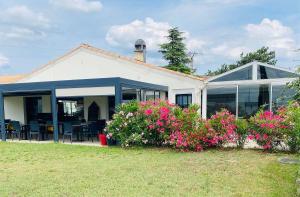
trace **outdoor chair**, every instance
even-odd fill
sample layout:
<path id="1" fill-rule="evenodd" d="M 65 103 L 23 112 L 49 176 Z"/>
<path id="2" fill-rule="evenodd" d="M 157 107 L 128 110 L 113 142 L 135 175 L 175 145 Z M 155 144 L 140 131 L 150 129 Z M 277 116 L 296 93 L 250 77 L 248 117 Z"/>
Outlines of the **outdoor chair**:
<path id="1" fill-rule="evenodd" d="M 89 127 L 89 131 L 91 134 L 92 138 L 97 136 L 99 132 L 99 127 L 97 123 L 98 122 L 92 122 L 87 126 Z"/>
<path id="2" fill-rule="evenodd" d="M 29 138 L 31 142 L 31 140 L 33 135 L 36 135 L 38 140 L 40 141 L 40 126 L 38 122 L 39 121 L 30 121 L 29 128 Z"/>
<path id="3" fill-rule="evenodd" d="M 71 144 L 73 140 L 73 133 L 74 135 L 72 123 L 70 122 L 64 122 L 63 125 L 63 144 L 64 142 L 65 136 L 69 136 L 70 138 L 70 139 Z"/>
<path id="4" fill-rule="evenodd" d="M 93 143 L 93 135 L 92 131 L 89 126 L 90 125 L 82 125 L 81 128 L 81 130 L 83 138 L 84 140 L 84 137 L 88 137 L 87 138 L 89 142 L 90 137 Z"/>
<path id="5" fill-rule="evenodd" d="M 12 130 L 10 132 L 12 141 L 14 138 L 14 136 L 18 137 L 19 141 L 21 138 L 22 129 L 19 121 L 11 121 L 10 123 L 12 127 Z"/>

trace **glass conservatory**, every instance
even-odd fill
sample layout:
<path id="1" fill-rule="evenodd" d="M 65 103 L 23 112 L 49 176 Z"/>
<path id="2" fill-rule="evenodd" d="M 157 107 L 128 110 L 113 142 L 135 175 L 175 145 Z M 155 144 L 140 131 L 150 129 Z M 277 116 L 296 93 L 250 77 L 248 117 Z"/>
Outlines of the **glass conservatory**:
<path id="1" fill-rule="evenodd" d="M 208 118 L 217 111 L 223 108 L 225 108 L 240 118 L 245 118 L 249 117 L 255 113 L 261 108 L 266 109 L 273 110 L 287 103 L 291 98 L 294 93 L 293 90 L 287 88 L 286 84 L 296 79 L 299 75 L 289 70 L 258 62 L 253 62 L 209 79 L 208 78 L 206 88 L 203 89 L 202 110 L 202 118 Z"/>

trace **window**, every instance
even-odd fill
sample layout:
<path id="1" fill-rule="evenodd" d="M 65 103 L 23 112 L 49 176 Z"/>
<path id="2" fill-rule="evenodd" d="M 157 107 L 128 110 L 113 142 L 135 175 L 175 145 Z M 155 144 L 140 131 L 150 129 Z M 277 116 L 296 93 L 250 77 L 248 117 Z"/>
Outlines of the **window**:
<path id="1" fill-rule="evenodd" d="M 244 80 L 252 80 L 252 66 L 248 66 L 248 67 L 242 69 L 231 73 L 223 76 L 216 79 L 212 80 L 212 82 L 227 81 Z"/>
<path id="2" fill-rule="evenodd" d="M 295 90 L 287 88 L 285 85 L 272 85 L 272 109 L 275 110 L 279 108 L 277 107 L 283 106 L 287 104 L 289 100 L 291 100 L 294 94 L 295 94 Z"/>
<path id="3" fill-rule="evenodd" d="M 269 100 L 270 96 L 269 85 L 242 85 L 238 87 L 238 116 L 241 117 L 247 118 L 256 113 L 260 108 L 261 107 L 263 107 L 263 109 L 269 109 Z"/>
<path id="4" fill-rule="evenodd" d="M 266 79 L 283 78 L 291 78 L 298 77 L 298 75 L 294 73 L 280 70 L 278 69 L 268 67 L 259 65 L 258 67 L 257 78 L 260 79 Z"/>
<path id="5" fill-rule="evenodd" d="M 215 114 L 215 112 L 219 111 L 223 108 L 227 109 L 228 110 L 233 114 L 236 114 L 236 87 L 221 87 L 217 88 L 212 88 L 207 90 L 207 113 L 208 117 L 209 117 L 214 114 Z"/>
<path id="6" fill-rule="evenodd" d="M 133 100 L 140 100 L 140 93 L 139 89 L 135 89 L 131 88 L 122 87 L 122 103 L 126 103 Z"/>
<path id="7" fill-rule="evenodd" d="M 147 90 L 145 93 L 146 97 L 146 101 L 151 100 L 155 100 L 155 91 L 151 90 Z"/>
<path id="8" fill-rule="evenodd" d="M 191 103 L 192 105 L 192 94 L 177 94 L 176 97 L 176 104 L 181 107 L 183 108 L 187 108 Z"/>
<path id="9" fill-rule="evenodd" d="M 84 111 L 83 98 L 67 98 L 65 99 L 59 99 L 58 102 L 58 119 L 61 121 L 80 120 L 84 118 Z"/>

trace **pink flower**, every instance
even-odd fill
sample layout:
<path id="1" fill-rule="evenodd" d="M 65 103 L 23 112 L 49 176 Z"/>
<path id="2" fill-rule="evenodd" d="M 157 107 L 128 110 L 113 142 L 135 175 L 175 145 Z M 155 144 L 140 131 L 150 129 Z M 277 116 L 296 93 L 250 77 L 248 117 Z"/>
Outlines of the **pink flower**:
<path id="1" fill-rule="evenodd" d="M 146 110 L 145 111 L 145 115 L 149 116 L 150 115 L 151 115 L 153 111 L 151 110 L 153 109 L 148 109 Z"/>
<path id="2" fill-rule="evenodd" d="M 163 126 L 163 123 L 159 120 L 157 120 L 156 124 L 159 126 Z"/>
<path id="3" fill-rule="evenodd" d="M 260 140 L 260 136 L 261 138 L 260 134 L 256 134 L 255 137 L 256 140 Z"/>

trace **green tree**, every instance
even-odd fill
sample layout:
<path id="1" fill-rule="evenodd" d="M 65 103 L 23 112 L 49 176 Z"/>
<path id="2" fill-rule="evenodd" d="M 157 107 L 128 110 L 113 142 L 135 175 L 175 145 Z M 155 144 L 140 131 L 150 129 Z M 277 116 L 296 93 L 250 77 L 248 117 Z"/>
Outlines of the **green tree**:
<path id="1" fill-rule="evenodd" d="M 168 34 L 170 34 L 166 37 L 168 38 L 168 42 L 160 45 L 160 49 L 159 52 L 162 53 L 164 59 L 168 61 L 168 65 L 164 67 L 166 68 L 187 74 L 191 74 L 193 72 L 190 67 L 186 66 L 191 61 L 189 57 L 186 52 L 186 47 L 182 40 L 186 39 L 182 36 L 183 32 L 180 32 L 177 27 L 168 30 Z"/>
<path id="2" fill-rule="evenodd" d="M 224 64 L 220 66 L 222 67 L 214 71 L 208 70 L 207 75 L 212 76 L 221 74 L 228 71 L 236 68 L 240 66 L 244 65 L 253 61 L 257 61 L 268 64 L 275 65 L 277 61 L 275 57 L 275 51 L 269 51 L 269 48 L 267 47 L 263 47 L 253 52 L 245 53 L 247 54 L 241 53 L 240 56 L 240 60 L 239 60 L 234 64 Z"/>

